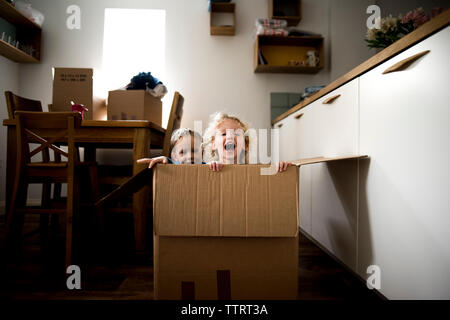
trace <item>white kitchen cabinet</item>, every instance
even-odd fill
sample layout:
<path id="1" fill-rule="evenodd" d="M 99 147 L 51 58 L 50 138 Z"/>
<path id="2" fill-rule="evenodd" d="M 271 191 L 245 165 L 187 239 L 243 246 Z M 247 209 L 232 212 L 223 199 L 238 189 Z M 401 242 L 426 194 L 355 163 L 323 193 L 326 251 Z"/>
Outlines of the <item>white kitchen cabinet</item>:
<path id="1" fill-rule="evenodd" d="M 311 166 L 311 236 L 336 257 L 356 272 L 357 215 L 357 187 L 358 183 L 357 174 L 357 160 L 349 160 L 330 163 L 319 163 Z M 359 79 L 354 79 L 326 95 L 315 102 L 315 109 L 313 129 L 313 134 L 315 141 L 313 150 L 314 156 L 320 156 L 331 157 L 358 154 L 358 140 L 359 102 L 358 91 Z"/>
<path id="2" fill-rule="evenodd" d="M 322 163 L 311 165 L 311 178 L 312 182 L 311 191 L 311 236 L 336 257 L 356 272 L 357 217 L 357 208 L 358 164 L 357 160 L 343 160 L 326 164 Z"/>
<path id="3" fill-rule="evenodd" d="M 360 77 L 360 154 L 369 154 L 370 160 L 360 160 L 360 169 L 358 251 L 358 272 L 363 278 L 367 278 L 366 270 L 369 265 L 378 265 L 381 271 L 381 291 L 388 299 L 450 299 L 450 164 L 450 28 L 449 26 L 370 71 Z M 425 50 L 431 51 L 402 71 L 382 74 L 388 67 Z"/>
<path id="4" fill-rule="evenodd" d="M 312 231 L 311 224 L 312 217 L 311 216 L 311 190 L 312 185 L 311 174 L 311 169 L 310 165 L 300 166 L 299 179 L 299 226 L 302 230 L 310 235 Z"/>
<path id="5" fill-rule="evenodd" d="M 293 115 L 291 115 L 276 124 L 273 129 L 279 129 L 279 160 L 282 161 L 296 160 L 295 154 L 298 150 L 292 146 L 296 146 L 296 131 L 295 133 L 296 125 L 296 119 L 294 119 Z"/>
<path id="6" fill-rule="evenodd" d="M 292 115 L 296 121 L 295 124 L 296 144 L 293 146 L 297 151 L 296 155 L 298 159 L 302 159 L 307 158 L 314 157 L 313 150 L 315 142 L 315 138 L 313 132 L 313 127 L 315 119 L 315 112 L 314 103 L 301 109 Z"/>
<path id="7" fill-rule="evenodd" d="M 273 128 L 279 128 L 280 146 L 280 161 L 286 161 L 313 157 L 313 147 L 314 143 L 313 130 L 314 114 L 315 110 L 312 104 L 297 111 L 276 124 Z M 311 233 L 311 170 L 310 166 L 302 166 L 299 173 L 299 225 L 305 232 Z"/>
<path id="8" fill-rule="evenodd" d="M 358 140 L 359 136 L 358 127 L 359 118 L 358 110 L 359 106 L 358 89 L 359 79 L 357 78 L 329 93 L 315 102 L 315 117 L 313 135 L 315 138 L 315 153 L 319 156 L 329 157 L 350 155 L 358 153 Z"/>
<path id="9" fill-rule="evenodd" d="M 298 159 L 301 159 L 313 157 L 313 147 L 315 140 L 313 134 L 313 126 L 315 110 L 312 104 L 301 109 L 293 115 L 296 120 L 297 145 L 296 146 Z M 299 225 L 301 229 L 311 235 L 311 166 L 300 166 L 299 187 Z"/>
<path id="10" fill-rule="evenodd" d="M 448 26 L 368 71 L 361 67 L 360 76 L 297 111 L 305 113 L 288 127 L 291 131 L 299 133 L 298 138 L 285 143 L 285 159 L 325 156 L 329 157 L 353 154 L 367 154 L 369 159 L 341 161 L 325 164 L 313 164 L 300 170 L 300 227 L 332 254 L 357 273 L 364 279 L 368 279 L 367 268 L 372 265 L 378 266 L 381 273 L 380 292 L 390 299 L 450 299 L 450 173 L 450 59 L 450 28 Z M 399 71 L 382 74 L 386 69 L 408 60 Z M 325 100 L 340 95 L 332 104 L 321 104 Z M 425 52 L 419 59 L 407 59 Z M 287 150 L 297 143 L 297 151 Z"/>

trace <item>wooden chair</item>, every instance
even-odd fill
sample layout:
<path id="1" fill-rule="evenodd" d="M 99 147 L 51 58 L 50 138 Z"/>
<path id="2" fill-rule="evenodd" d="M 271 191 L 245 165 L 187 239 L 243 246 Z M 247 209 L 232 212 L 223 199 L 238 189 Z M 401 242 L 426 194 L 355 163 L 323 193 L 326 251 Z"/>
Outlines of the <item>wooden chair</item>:
<path id="1" fill-rule="evenodd" d="M 98 196 L 98 184 L 96 180 L 96 163 L 84 163 L 78 161 L 75 145 L 74 136 L 76 128 L 81 125 L 81 115 L 76 112 L 35 112 L 15 111 L 15 117 L 17 121 L 16 129 L 17 141 L 17 165 L 10 206 L 7 221 L 7 239 L 8 246 L 12 246 L 21 233 L 24 219 L 24 214 L 29 213 L 39 214 L 48 218 L 49 214 L 65 215 L 66 233 L 66 245 L 65 262 L 66 266 L 71 265 L 72 239 L 72 224 L 74 212 L 77 207 L 79 192 L 78 187 L 79 175 L 78 171 L 81 166 L 88 166 L 91 177 L 92 194 Z M 67 183 L 67 199 L 65 208 L 51 208 L 47 200 L 43 202 L 40 207 L 26 207 L 26 196 L 29 183 L 56 183 Z M 32 162 L 32 157 L 42 151 L 50 149 L 67 159 L 67 161 L 56 162 L 45 159 L 39 162 Z M 69 148 L 67 152 L 55 145 L 56 141 L 66 141 Z M 30 147 L 30 143 L 41 144 L 33 150 Z"/>
<path id="2" fill-rule="evenodd" d="M 100 213 L 103 211 L 103 207 L 118 199 L 128 196 L 138 191 L 143 187 L 147 185 L 152 186 L 152 169 L 146 169 L 131 177 L 124 179 L 120 185 L 101 199 L 95 204 Z M 164 138 L 163 145 L 162 155 L 168 157 L 170 156 L 170 140 L 173 132 L 180 127 L 183 111 L 184 98 L 177 90 L 174 95 L 167 127 Z"/>
<path id="3" fill-rule="evenodd" d="M 26 98 L 16 95 L 10 91 L 5 91 L 5 95 L 8 112 L 9 119 L 14 119 L 14 115 L 15 111 L 29 111 L 42 112 L 43 110 L 42 105 L 40 101 Z M 56 199 L 60 198 L 61 190 L 61 184 L 54 184 L 54 198 Z M 43 193 L 42 191 L 43 200 L 44 202 L 44 197 L 49 197 L 48 193 L 50 192 L 51 185 L 45 184 L 43 187 Z M 42 154 L 44 161 L 48 161 L 49 154 L 47 148 Z M 55 152 L 54 154 L 55 158 L 55 161 L 60 161 L 60 155 Z M 51 104 L 48 105 L 50 112 L 54 111 Z"/>
<path id="4" fill-rule="evenodd" d="M 171 110 L 167 127 L 164 138 L 162 151 L 160 155 L 170 157 L 170 139 L 173 132 L 180 127 L 180 125 L 183 113 L 183 109 L 184 97 L 180 93 L 176 91 L 172 102 Z M 100 184 L 110 184 L 119 185 L 125 182 L 132 174 L 132 170 L 130 166 L 100 166 L 101 173 Z"/>
<path id="5" fill-rule="evenodd" d="M 43 111 L 42 106 L 40 101 L 28 99 L 14 94 L 10 91 L 5 91 L 5 95 L 8 112 L 9 119 L 15 119 L 15 114 L 14 116 L 15 111 L 30 111 L 41 112 Z"/>
<path id="6" fill-rule="evenodd" d="M 177 90 L 174 94 L 171 110 L 167 127 L 164 138 L 162 155 L 170 158 L 170 142 L 172 133 L 176 130 L 180 128 L 183 111 L 184 98 Z"/>
<path id="7" fill-rule="evenodd" d="M 43 111 L 41 102 L 37 100 L 33 100 L 16 95 L 10 91 L 4 91 L 5 96 L 8 114 L 9 119 L 15 119 L 15 111 L 30 111 L 41 112 Z M 49 202 L 51 189 L 51 184 L 45 182 L 42 187 L 42 195 L 41 202 L 45 203 Z M 42 157 L 43 161 L 49 161 L 49 153 L 47 148 L 46 150 L 42 150 Z M 9 206 L 6 206 L 6 215 L 9 211 Z M 40 222 L 43 223 L 43 221 Z"/>

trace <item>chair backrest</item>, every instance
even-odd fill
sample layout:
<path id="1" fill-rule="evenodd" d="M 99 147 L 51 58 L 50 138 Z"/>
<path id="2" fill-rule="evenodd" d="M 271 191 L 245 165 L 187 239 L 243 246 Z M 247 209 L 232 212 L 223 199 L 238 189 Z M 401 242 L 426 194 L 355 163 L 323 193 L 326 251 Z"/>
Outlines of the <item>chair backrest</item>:
<path id="1" fill-rule="evenodd" d="M 68 160 L 69 166 L 75 163 L 76 159 L 76 152 L 74 138 L 75 129 L 81 125 L 81 115 L 77 112 L 38 112 L 16 111 L 15 116 L 17 123 L 16 131 L 17 139 L 17 160 L 21 166 L 31 162 L 31 158 L 42 151 L 54 150 L 55 154 L 65 156 Z M 68 143 L 68 151 L 66 152 L 53 143 L 63 141 Z M 30 151 L 30 143 L 41 145 Z"/>
<path id="2" fill-rule="evenodd" d="M 176 91 L 174 95 L 172 106 L 167 127 L 165 134 L 163 145 L 163 150 L 162 155 L 170 158 L 170 141 L 172 134 L 175 130 L 180 128 L 181 121 L 183 113 L 183 109 L 184 97 L 180 93 Z"/>
<path id="3" fill-rule="evenodd" d="M 43 111 L 42 106 L 40 101 L 24 98 L 14 94 L 10 91 L 5 91 L 5 95 L 8 112 L 9 119 L 14 119 L 14 115 L 15 111 L 32 111 L 41 112 Z"/>

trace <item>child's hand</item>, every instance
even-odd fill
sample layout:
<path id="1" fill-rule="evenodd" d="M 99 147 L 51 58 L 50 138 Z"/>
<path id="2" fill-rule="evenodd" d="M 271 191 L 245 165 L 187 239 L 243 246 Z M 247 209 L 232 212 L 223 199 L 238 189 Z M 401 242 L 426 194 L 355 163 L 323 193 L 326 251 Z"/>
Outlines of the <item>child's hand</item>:
<path id="1" fill-rule="evenodd" d="M 213 161 L 207 164 L 212 171 L 217 171 L 217 172 L 222 170 L 223 166 L 223 164 L 219 162 L 215 161 Z"/>
<path id="2" fill-rule="evenodd" d="M 288 169 L 286 168 L 292 165 L 292 163 L 291 162 L 287 162 L 279 161 L 281 162 L 277 162 L 276 167 L 277 165 L 277 171 L 280 172 L 285 171 Z"/>
<path id="3" fill-rule="evenodd" d="M 149 164 L 148 168 L 152 168 L 155 164 L 160 163 L 167 164 L 168 162 L 168 158 L 164 156 L 159 156 L 161 157 L 149 158 L 145 158 L 139 159 L 138 158 L 137 163 L 141 164 L 145 164 L 149 163 Z"/>

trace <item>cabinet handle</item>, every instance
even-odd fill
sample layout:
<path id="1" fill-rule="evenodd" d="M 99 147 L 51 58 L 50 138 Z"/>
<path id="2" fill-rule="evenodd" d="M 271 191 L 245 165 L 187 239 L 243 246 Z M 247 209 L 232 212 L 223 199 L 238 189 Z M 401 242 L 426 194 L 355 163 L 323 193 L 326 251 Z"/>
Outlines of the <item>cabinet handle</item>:
<path id="1" fill-rule="evenodd" d="M 386 74 L 391 72 L 395 72 L 402 71 L 409 67 L 413 62 L 430 52 L 430 50 L 426 50 L 426 51 L 421 52 L 403 60 L 397 63 L 385 70 L 382 74 Z"/>
<path id="2" fill-rule="evenodd" d="M 322 104 L 330 104 L 335 100 L 341 96 L 340 94 L 333 96 L 323 101 Z"/>
<path id="3" fill-rule="evenodd" d="M 282 123 L 277 125 L 278 127 L 279 128 L 280 128 L 284 125 Z"/>
<path id="4" fill-rule="evenodd" d="M 298 119 L 300 118 L 305 114 L 301 113 L 297 115 L 293 118 Z"/>

